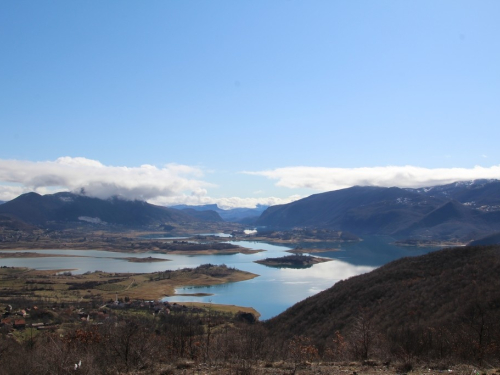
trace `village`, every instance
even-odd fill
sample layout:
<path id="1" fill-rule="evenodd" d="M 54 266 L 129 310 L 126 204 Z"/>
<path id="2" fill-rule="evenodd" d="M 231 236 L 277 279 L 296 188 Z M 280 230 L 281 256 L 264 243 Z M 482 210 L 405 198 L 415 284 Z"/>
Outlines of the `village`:
<path id="1" fill-rule="evenodd" d="M 97 325 L 102 324 L 106 321 L 120 318 L 129 315 L 133 315 L 152 318 L 174 314 L 202 315 L 206 314 L 219 315 L 226 315 L 226 318 L 232 318 L 231 314 L 222 312 L 215 306 L 208 304 L 203 306 L 180 304 L 175 302 L 161 301 L 131 300 L 127 298 L 123 299 L 117 297 L 114 301 L 110 301 L 97 308 L 76 303 L 67 303 L 55 304 L 51 307 L 43 307 L 28 304 L 24 307 L 14 308 L 9 304 L 0 309 L 1 316 L 0 325 L 0 334 L 18 338 L 24 335 L 15 332 L 29 330 L 29 335 L 33 335 L 33 331 L 56 331 L 62 334 L 69 329 L 74 329 L 81 325 Z M 235 314 L 237 319 L 255 323 L 257 317 L 250 312 L 239 311 Z"/>

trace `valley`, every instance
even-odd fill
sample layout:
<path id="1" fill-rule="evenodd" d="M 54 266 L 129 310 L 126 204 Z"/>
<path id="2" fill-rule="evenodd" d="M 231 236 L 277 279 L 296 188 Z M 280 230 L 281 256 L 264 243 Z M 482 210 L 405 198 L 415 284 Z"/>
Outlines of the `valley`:
<path id="1" fill-rule="evenodd" d="M 62 336 L 104 334 L 111 324 L 135 325 L 145 332 L 155 332 L 159 340 L 179 340 L 185 349 L 169 351 L 171 358 L 193 361 L 192 370 L 199 368 L 199 359 L 221 360 L 228 337 L 238 337 L 240 342 L 229 344 L 240 358 L 247 358 L 250 373 L 330 373 L 351 371 L 398 373 L 427 361 L 436 369 L 444 358 L 451 363 L 485 364 L 497 355 L 498 281 L 498 246 L 468 247 L 468 242 L 497 241 L 499 220 L 494 193 L 498 187 L 496 181 L 480 181 L 474 184 L 446 186 L 428 190 L 358 187 L 316 195 L 285 205 L 268 207 L 250 225 L 223 221 L 216 211 L 184 208 L 177 210 L 115 199 L 106 201 L 67 193 L 45 196 L 30 194 L 0 205 L 0 308 L 5 308 L 3 330 L 20 344 L 27 341 L 26 330 L 41 340 L 44 329 L 57 331 Z M 10 318 L 8 309 L 25 310 L 28 328 Z M 53 318 L 38 319 L 33 306 Z M 260 337 L 258 348 L 248 349 L 255 337 Z M 151 357 L 150 364 L 159 370 L 162 365 Z M 382 358 L 391 358 L 395 365 L 383 365 Z M 183 334 L 177 337 L 172 333 L 174 325 Z M 473 342 L 473 350 L 466 351 L 466 342 Z M 233 373 L 223 366 L 216 373 Z M 472 294 L 476 302 L 462 303 Z M 226 352 L 225 366 L 232 355 Z M 149 338 L 141 336 L 144 343 L 150 343 Z M 347 360 L 360 361 L 348 366 Z M 460 326 L 460 335 L 452 330 Z"/>

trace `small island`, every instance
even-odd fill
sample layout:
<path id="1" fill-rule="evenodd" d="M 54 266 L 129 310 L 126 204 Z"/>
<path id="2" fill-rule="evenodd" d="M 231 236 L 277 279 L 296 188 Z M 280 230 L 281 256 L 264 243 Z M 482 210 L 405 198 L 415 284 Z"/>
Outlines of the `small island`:
<path id="1" fill-rule="evenodd" d="M 294 254 L 299 254 L 301 255 L 306 254 L 310 254 L 328 252 L 336 252 L 341 250 L 338 248 L 307 248 L 297 247 L 295 248 L 290 250 L 286 250 L 286 252 Z"/>
<path id="2" fill-rule="evenodd" d="M 268 258 L 260 260 L 254 262 L 265 265 L 270 267 L 285 268 L 309 268 L 316 264 L 326 262 L 333 260 L 329 258 L 322 258 L 305 255 L 300 255 L 297 254 L 293 255 L 288 255 L 283 257 L 273 258 Z"/>
<path id="3" fill-rule="evenodd" d="M 142 258 L 134 257 L 122 258 L 129 262 L 138 263 L 149 263 L 158 262 L 171 261 L 170 259 L 156 258 L 150 256 L 148 257 Z"/>

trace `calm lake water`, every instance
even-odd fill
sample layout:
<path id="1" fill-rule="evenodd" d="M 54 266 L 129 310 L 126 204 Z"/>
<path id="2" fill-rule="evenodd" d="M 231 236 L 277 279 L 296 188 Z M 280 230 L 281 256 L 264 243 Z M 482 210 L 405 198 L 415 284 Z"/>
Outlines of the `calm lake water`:
<path id="1" fill-rule="evenodd" d="M 208 287 L 186 287 L 175 290 L 179 294 L 212 293 L 207 297 L 180 296 L 164 298 L 174 302 L 195 301 L 250 306 L 259 311 L 262 319 L 268 319 L 280 313 L 297 302 L 328 288 L 340 280 L 367 272 L 398 258 L 425 254 L 438 248 L 418 248 L 392 245 L 393 238 L 382 236 L 365 237 L 363 241 L 354 243 L 328 243 L 298 244 L 304 248 L 336 248 L 340 250 L 313 254 L 322 257 L 332 258 L 332 261 L 318 264 L 306 269 L 272 268 L 253 262 L 260 259 L 289 255 L 285 251 L 293 248 L 263 242 L 241 241 L 230 242 L 244 247 L 266 251 L 254 254 L 210 255 L 165 255 L 153 253 L 132 254 L 94 250 L 27 250 L 25 251 L 51 254 L 55 257 L 37 258 L 0 258 L 0 266 L 28 267 L 38 269 L 76 269 L 75 274 L 98 270 L 110 272 L 133 272 L 144 273 L 192 267 L 207 263 L 223 264 L 260 275 L 252 280 Z M 149 257 L 170 259 L 166 262 L 144 263 L 127 262 L 126 257 Z M 60 254 L 80 256 L 78 257 L 59 257 Z"/>

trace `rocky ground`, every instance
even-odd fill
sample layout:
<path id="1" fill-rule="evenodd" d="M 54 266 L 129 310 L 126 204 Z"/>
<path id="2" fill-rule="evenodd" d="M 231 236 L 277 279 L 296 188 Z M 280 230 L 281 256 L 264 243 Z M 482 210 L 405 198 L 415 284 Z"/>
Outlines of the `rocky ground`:
<path id="1" fill-rule="evenodd" d="M 263 363 L 252 364 L 244 362 L 232 365 L 219 365 L 197 364 L 186 362 L 180 362 L 174 365 L 167 365 L 158 370 L 157 374 L 168 375 L 206 375 L 212 374 L 229 375 L 286 375 L 290 374 L 313 375 L 325 374 L 338 375 L 369 375 L 384 374 L 391 375 L 408 374 L 431 375 L 436 374 L 475 375 L 495 375 L 500 374 L 500 368 L 494 368 L 482 369 L 478 367 L 470 365 L 440 366 L 435 366 L 431 368 L 424 366 L 417 366 L 411 368 L 400 365 L 385 365 L 372 363 L 368 364 L 358 363 L 354 362 L 350 363 L 334 363 L 328 362 L 296 364 L 287 362 Z"/>

